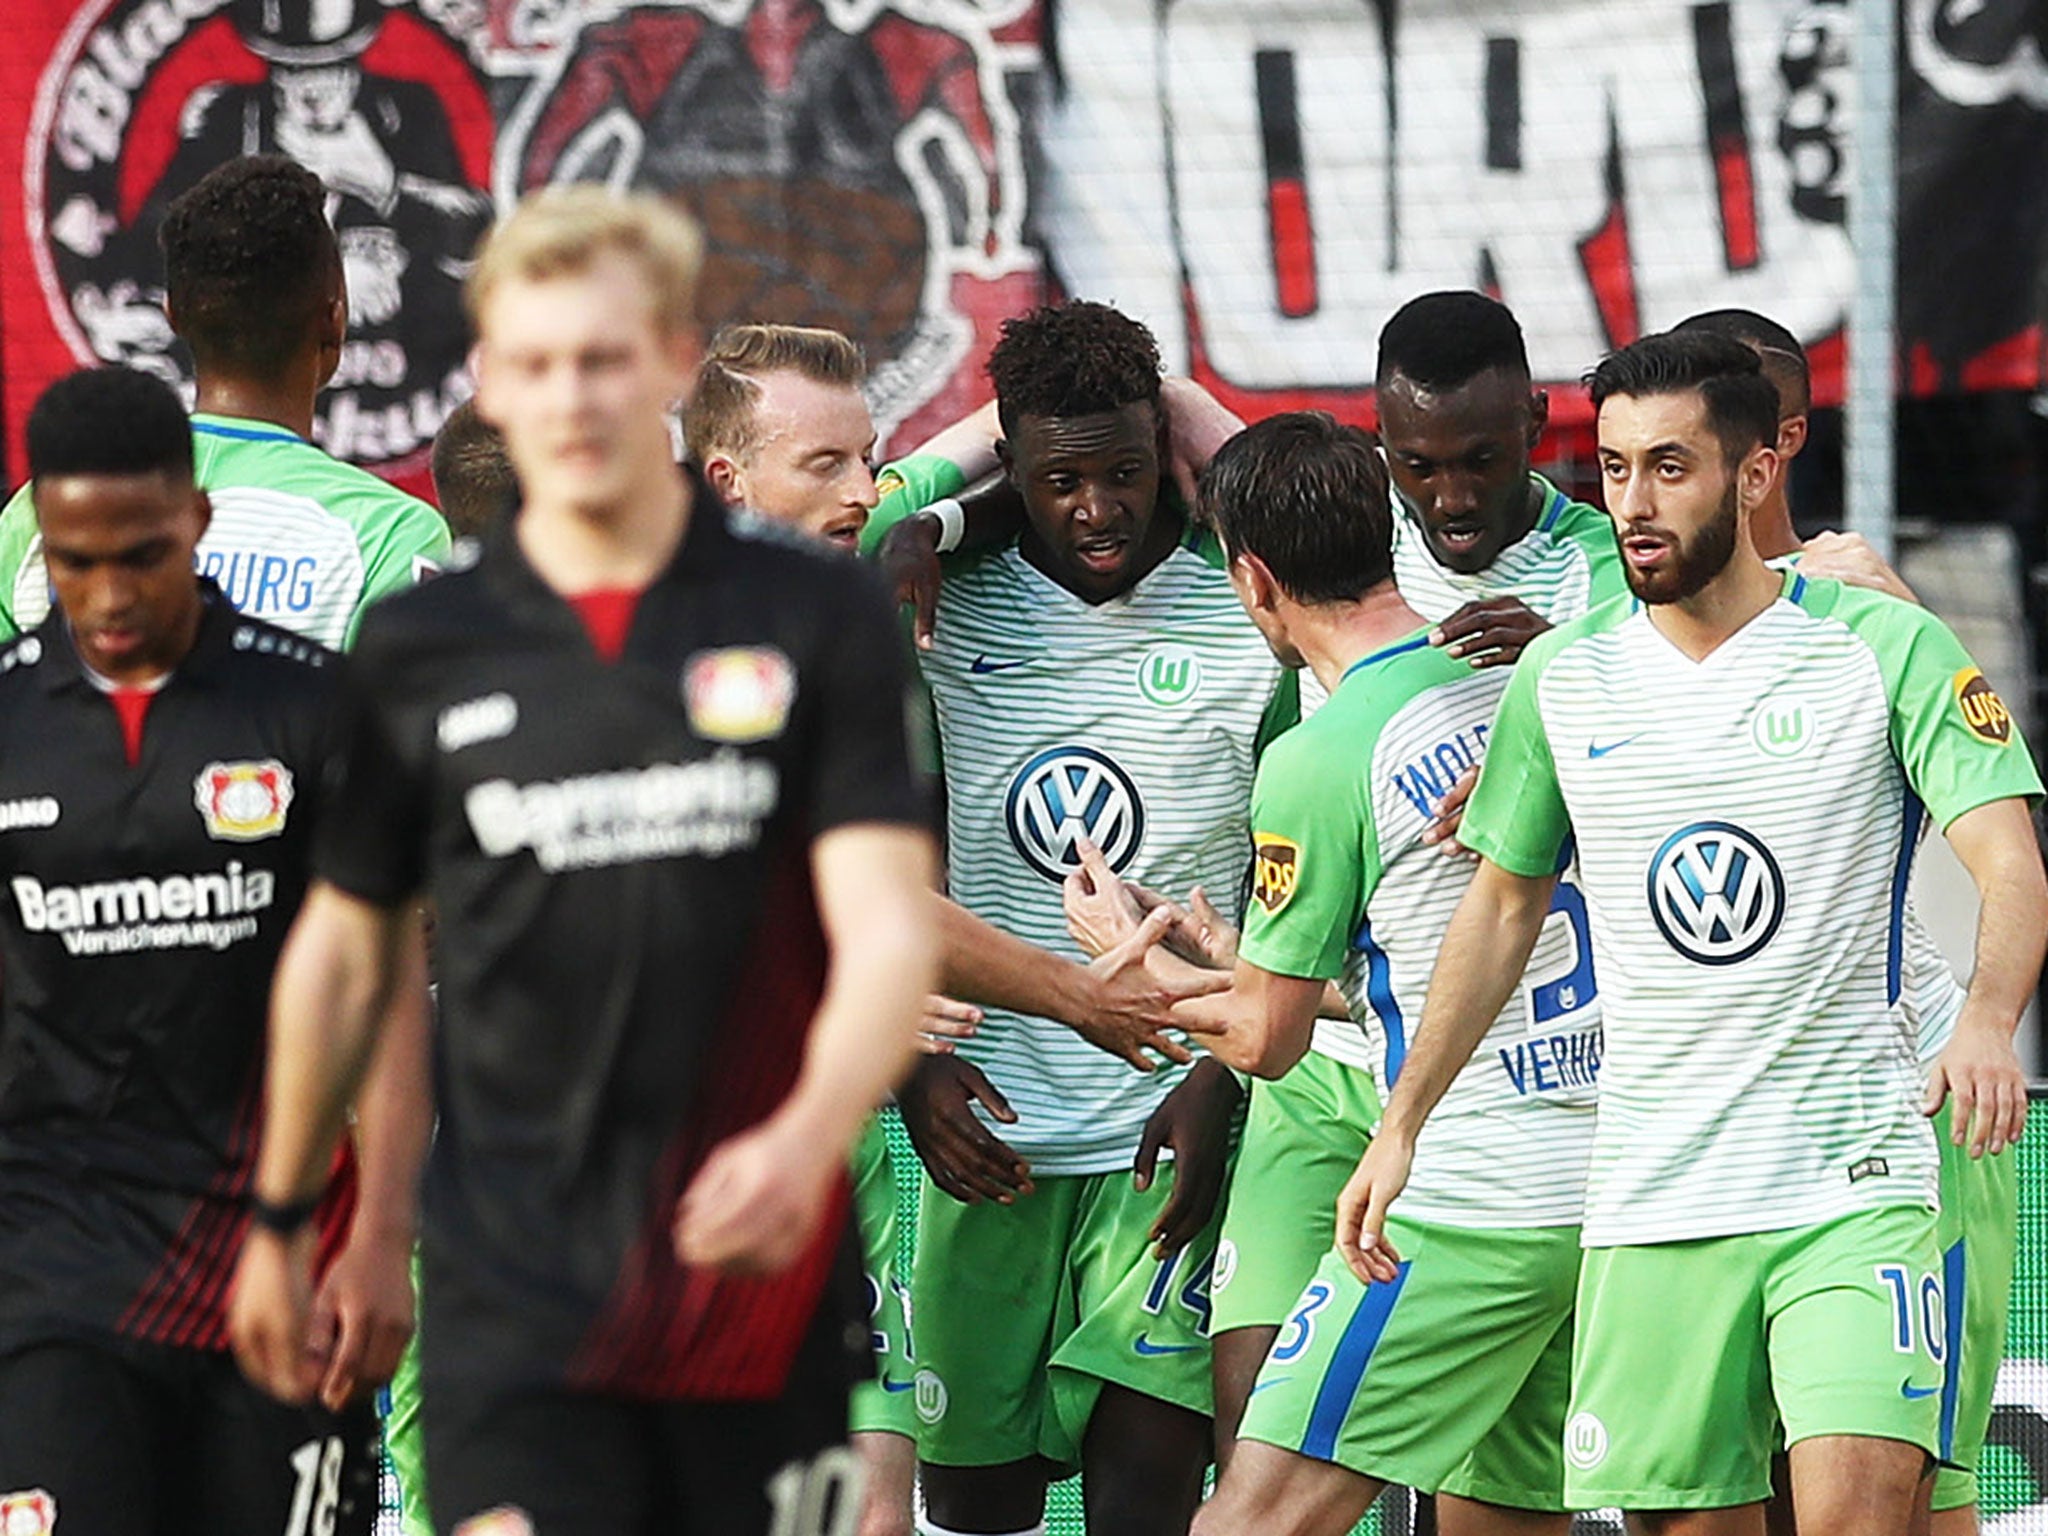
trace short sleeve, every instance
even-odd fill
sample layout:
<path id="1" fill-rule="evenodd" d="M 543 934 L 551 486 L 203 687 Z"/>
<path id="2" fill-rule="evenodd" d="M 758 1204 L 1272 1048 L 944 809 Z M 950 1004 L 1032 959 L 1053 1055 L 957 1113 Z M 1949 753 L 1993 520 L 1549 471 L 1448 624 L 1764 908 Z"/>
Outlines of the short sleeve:
<path id="1" fill-rule="evenodd" d="M 384 907 L 396 906 L 424 886 L 428 789 L 418 765 L 408 762 L 396 746 L 386 705 L 391 691 L 373 645 L 343 658 L 323 776 L 323 807 L 315 842 L 314 873 L 352 895 Z"/>
<path id="2" fill-rule="evenodd" d="M 424 576 L 439 571 L 448 561 L 452 540 L 446 520 L 431 505 L 406 497 L 377 540 L 375 549 L 365 549 L 366 571 L 362 600 L 351 617 L 344 645 L 353 643 L 368 607 L 383 597 L 412 586 Z"/>
<path id="3" fill-rule="evenodd" d="M 819 625 L 819 653 L 815 661 L 816 699 L 806 804 L 807 822 L 814 836 L 838 826 L 869 821 L 929 826 L 922 789 L 912 771 L 908 743 L 913 711 L 919 706 L 910 688 L 904 641 L 882 587 L 867 570 L 850 564 L 833 567 L 832 619 Z"/>
<path id="4" fill-rule="evenodd" d="M 1998 799 L 2038 797 L 2043 787 L 2014 717 L 1948 626 L 1924 610 L 1887 597 L 1883 602 L 1848 594 L 1838 606 L 1878 657 L 1891 707 L 1891 742 L 1908 781 L 1938 827 L 1944 828 L 1965 812 Z"/>
<path id="5" fill-rule="evenodd" d="M 958 493 L 966 486 L 965 474 L 951 460 L 939 455 L 917 455 L 885 465 L 875 478 L 880 500 L 863 527 L 859 543 L 862 555 L 873 555 L 890 529 L 933 502 Z"/>
<path id="6" fill-rule="evenodd" d="M 1273 743 L 1259 766 L 1251 802 L 1255 872 L 1238 954 L 1246 961 L 1276 975 L 1332 979 L 1341 972 L 1357 922 L 1378 873 L 1374 830 L 1365 797 L 1368 785 L 1366 773 L 1331 772 L 1344 758 L 1325 749 L 1312 727 L 1303 727 Z"/>
<path id="7" fill-rule="evenodd" d="M 1541 714 L 1538 691 L 1542 673 L 1538 655 L 1525 654 L 1509 681 L 1488 739 L 1479 777 L 1457 833 L 1458 841 L 1512 874 L 1532 879 L 1554 874 L 1570 823 Z"/>

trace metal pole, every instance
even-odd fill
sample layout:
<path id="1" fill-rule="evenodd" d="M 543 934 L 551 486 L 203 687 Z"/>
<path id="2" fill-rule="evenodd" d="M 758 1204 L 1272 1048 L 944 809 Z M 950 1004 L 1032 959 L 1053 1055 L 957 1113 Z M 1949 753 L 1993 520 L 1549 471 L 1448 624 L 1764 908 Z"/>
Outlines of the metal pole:
<path id="1" fill-rule="evenodd" d="M 1853 69 L 1856 88 L 1849 228 L 1855 266 L 1848 320 L 1845 404 L 1845 482 L 1847 527 L 1860 534 L 1888 561 L 1894 558 L 1895 451 L 1894 436 L 1898 52 L 1898 0 L 1856 0 Z"/>

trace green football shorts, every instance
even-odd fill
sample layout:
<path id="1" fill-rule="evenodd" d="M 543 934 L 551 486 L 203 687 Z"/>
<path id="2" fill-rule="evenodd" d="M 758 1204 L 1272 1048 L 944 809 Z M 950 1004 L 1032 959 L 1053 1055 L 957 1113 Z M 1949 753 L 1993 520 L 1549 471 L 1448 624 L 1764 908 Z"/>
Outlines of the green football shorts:
<path id="1" fill-rule="evenodd" d="M 1217 1252 L 1211 1334 L 1247 1327 L 1279 1327 L 1294 1311 L 1299 1297 L 1333 1243 L 1336 1200 L 1366 1148 L 1369 1130 L 1379 1122 L 1381 1108 L 1371 1073 L 1312 1050 L 1279 1081 L 1255 1079 Z"/>
<path id="2" fill-rule="evenodd" d="M 1567 1507 L 1648 1510 L 1728 1507 L 1763 1500 L 1769 1492 L 1769 1461 L 1782 1419 L 1784 1445 L 1830 1434 L 1903 1440 L 1936 1452 L 1944 1377 L 1937 1356 L 1945 1313 L 1933 1210 L 1894 1205 L 1809 1226 L 1691 1241 L 1587 1250 L 1580 1280 L 1571 1401 L 1564 1442 Z"/>
<path id="3" fill-rule="evenodd" d="M 1969 1507 L 1978 1501 L 1977 1471 L 1987 1435 L 1999 1369 L 2004 1355 L 2017 1241 L 2018 1185 L 2014 1152 L 1974 1160 L 1950 1142 L 1950 1109 L 1946 1104 L 1933 1122 L 1940 1145 L 1940 1213 L 1937 1226 L 1946 1308 L 1942 1338 L 1946 1346 L 1940 1423 L 1942 1468 L 1936 1478 L 1932 1502 L 1935 1510 Z"/>
<path id="4" fill-rule="evenodd" d="M 899 1222 L 896 1183 L 883 1122 L 879 1114 L 871 1119 L 852 1159 L 853 1209 L 862 1248 L 876 1375 L 856 1384 L 849 1405 L 850 1432 L 890 1431 L 914 1439 L 918 1431 L 912 1398 L 916 1371 L 910 1334 L 908 1290 L 900 1277 L 897 1259 Z"/>
<path id="5" fill-rule="evenodd" d="M 1062 1467 L 1078 1467 L 1083 1436 L 1101 1386 L 1110 1382 L 1208 1416 L 1213 1410 L 1207 1330 L 1217 1217 L 1180 1253 L 1162 1261 L 1153 1255 L 1150 1228 L 1174 1185 L 1172 1164 L 1162 1163 L 1150 1191 L 1136 1192 L 1130 1172 L 1038 1177 L 1035 1192 L 1011 1205 L 960 1203 L 925 1180 L 912 1285 L 918 1352 L 915 1399 L 921 1460 L 941 1466 L 991 1466 L 1041 1454 Z"/>
<path id="6" fill-rule="evenodd" d="M 1517 1509 L 1564 1510 L 1561 1447 L 1569 1384 L 1573 1306 L 1581 1257 L 1578 1227 L 1471 1230 L 1392 1217 L 1386 1231 L 1402 1261 L 1396 1281 L 1363 1285 L 1334 1251 L 1326 1254 L 1285 1322 L 1253 1389 L 1239 1435 L 1426 1492 L 1449 1492 Z"/>

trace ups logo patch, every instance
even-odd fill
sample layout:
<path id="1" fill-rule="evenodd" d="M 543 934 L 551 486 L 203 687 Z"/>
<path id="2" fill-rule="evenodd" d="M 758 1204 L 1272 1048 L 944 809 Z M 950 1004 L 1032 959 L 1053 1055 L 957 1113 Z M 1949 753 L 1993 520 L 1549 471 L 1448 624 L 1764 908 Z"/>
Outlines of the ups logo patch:
<path id="1" fill-rule="evenodd" d="M 2004 745 L 2012 739 L 2013 725 L 2011 713 L 1980 670 L 1972 667 L 1958 672 L 1952 682 L 1958 709 L 1965 724 L 1974 736 L 1989 745 Z"/>
<path id="2" fill-rule="evenodd" d="M 1291 840 L 1272 834 L 1254 832 L 1255 860 L 1252 895 L 1269 914 L 1277 914 L 1290 900 L 1297 885 L 1300 862 L 1300 847 Z"/>

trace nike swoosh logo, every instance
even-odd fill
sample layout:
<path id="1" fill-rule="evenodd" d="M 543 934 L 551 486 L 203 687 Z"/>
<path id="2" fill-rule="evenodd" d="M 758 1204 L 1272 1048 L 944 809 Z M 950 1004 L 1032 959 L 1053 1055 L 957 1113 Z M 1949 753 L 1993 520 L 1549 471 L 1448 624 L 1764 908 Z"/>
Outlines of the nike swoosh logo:
<path id="1" fill-rule="evenodd" d="M 1290 1380 L 1292 1376 L 1270 1377 L 1261 1376 L 1256 1382 L 1248 1396 L 1254 1396 L 1268 1388 L 1281 1385 Z"/>
<path id="2" fill-rule="evenodd" d="M 885 1375 L 880 1376 L 880 1384 L 885 1392 L 898 1393 L 912 1390 L 915 1385 L 914 1381 L 896 1382 Z"/>
<path id="3" fill-rule="evenodd" d="M 1903 1381 L 1901 1387 L 1901 1395 L 1908 1400 L 1918 1400 L 1933 1396 L 1940 1391 L 1940 1387 L 1918 1388 L 1911 1385 L 1910 1381 Z"/>
<path id="4" fill-rule="evenodd" d="M 991 661 L 984 655 L 977 655 L 971 663 L 969 669 L 972 674 L 983 675 L 1000 672 L 1028 664 L 1028 658 L 1012 661 Z"/>
<path id="5" fill-rule="evenodd" d="M 1589 742 L 1587 749 L 1588 759 L 1597 759 L 1602 758 L 1638 739 L 1640 736 L 1632 736 L 1603 745 Z"/>
<path id="6" fill-rule="evenodd" d="M 1152 1342 L 1147 1333 L 1141 1333 L 1134 1341 L 1134 1350 L 1142 1356 L 1164 1356 L 1197 1351 L 1202 1346 L 1194 1344 L 1160 1344 Z"/>

